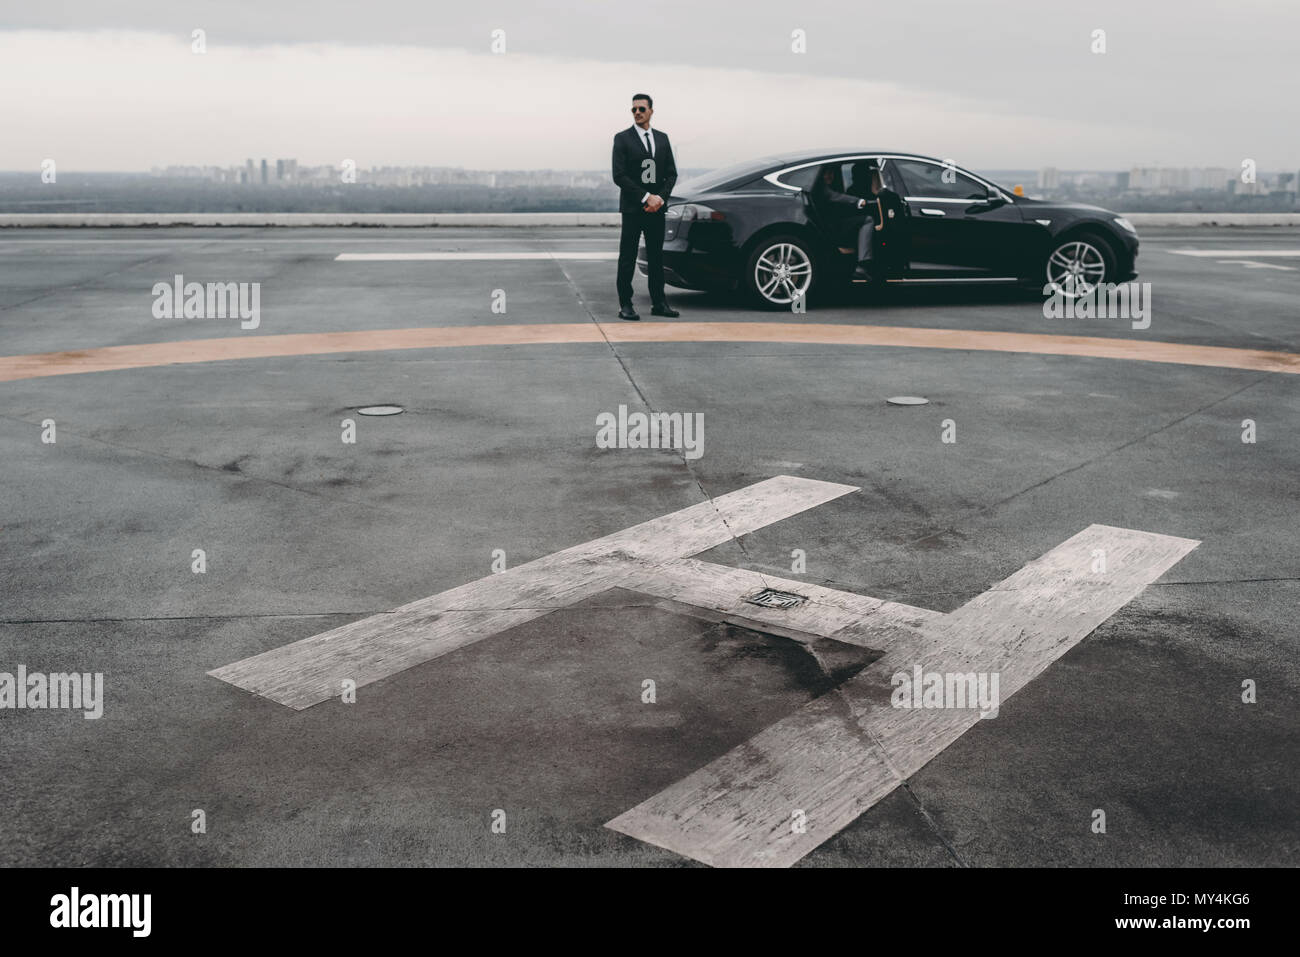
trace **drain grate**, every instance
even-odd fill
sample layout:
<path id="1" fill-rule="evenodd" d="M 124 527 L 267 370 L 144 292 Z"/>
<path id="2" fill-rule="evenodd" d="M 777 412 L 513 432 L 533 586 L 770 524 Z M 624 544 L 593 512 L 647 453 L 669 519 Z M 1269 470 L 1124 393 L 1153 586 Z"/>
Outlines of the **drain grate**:
<path id="1" fill-rule="evenodd" d="M 793 608 L 806 603 L 807 598 L 797 594 L 781 591 L 770 588 L 765 588 L 757 593 L 744 599 L 746 602 L 766 607 L 777 608 Z"/>

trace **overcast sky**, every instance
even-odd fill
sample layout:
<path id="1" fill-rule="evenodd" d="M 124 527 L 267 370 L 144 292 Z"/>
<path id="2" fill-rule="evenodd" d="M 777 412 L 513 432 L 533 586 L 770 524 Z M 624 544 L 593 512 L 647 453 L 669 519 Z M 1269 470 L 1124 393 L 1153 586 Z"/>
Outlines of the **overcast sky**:
<path id="1" fill-rule="evenodd" d="M 629 94 L 644 90 L 656 97 L 655 125 L 672 135 L 681 167 L 711 167 L 789 148 L 844 145 L 916 150 L 977 168 L 1127 168 L 1133 165 L 1229 166 L 1254 158 L 1261 169 L 1300 169 L 1297 0 L 1101 0 L 1086 5 L 1048 0 L 900 0 L 890 3 L 663 0 L 478 1 L 459 10 L 424 1 L 114 0 L 40 0 L 0 11 L 0 170 L 35 170 L 49 157 L 63 170 L 141 170 L 168 164 L 238 164 L 248 157 L 295 157 L 303 164 L 448 165 L 481 168 L 604 168 L 611 134 L 630 123 Z M 206 30 L 207 53 L 191 53 L 191 31 Z M 1095 29 L 1106 30 L 1106 54 L 1090 52 Z M 791 52 L 791 33 L 806 31 L 807 53 Z M 490 52 L 494 29 L 505 30 L 506 53 Z"/>

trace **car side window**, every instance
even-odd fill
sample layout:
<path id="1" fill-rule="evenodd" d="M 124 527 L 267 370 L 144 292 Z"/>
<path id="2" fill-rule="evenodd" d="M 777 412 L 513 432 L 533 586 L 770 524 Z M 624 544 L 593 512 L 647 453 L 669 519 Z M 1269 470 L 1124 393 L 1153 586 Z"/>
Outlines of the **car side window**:
<path id="1" fill-rule="evenodd" d="M 929 162 L 909 160 L 896 160 L 893 166 L 905 182 L 908 196 L 922 197 L 981 200 L 987 198 L 988 193 L 983 185 L 953 169 Z"/>
<path id="2" fill-rule="evenodd" d="M 807 191 L 811 190 L 816 178 L 820 171 L 820 166 L 814 165 L 790 171 L 777 177 L 778 181 L 788 186 Z"/>
<path id="3" fill-rule="evenodd" d="M 898 171 L 896 162 L 892 160 L 886 160 L 881 163 L 882 185 L 900 196 L 908 195 L 908 191 Z"/>

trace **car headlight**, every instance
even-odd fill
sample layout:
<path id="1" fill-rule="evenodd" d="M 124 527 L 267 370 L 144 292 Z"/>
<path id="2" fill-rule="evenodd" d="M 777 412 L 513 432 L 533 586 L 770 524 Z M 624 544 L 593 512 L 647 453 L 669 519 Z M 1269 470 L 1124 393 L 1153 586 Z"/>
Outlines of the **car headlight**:
<path id="1" fill-rule="evenodd" d="M 1136 235 L 1137 231 L 1134 225 L 1130 221 L 1123 217 L 1115 217 L 1113 220 L 1118 226 Z"/>

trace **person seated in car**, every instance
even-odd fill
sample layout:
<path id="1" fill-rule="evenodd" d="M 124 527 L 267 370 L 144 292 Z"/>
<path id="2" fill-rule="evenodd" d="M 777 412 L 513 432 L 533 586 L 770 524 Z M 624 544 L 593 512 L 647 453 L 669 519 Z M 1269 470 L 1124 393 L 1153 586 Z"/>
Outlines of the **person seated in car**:
<path id="1" fill-rule="evenodd" d="M 837 164 L 826 164 L 814 182 L 811 193 L 814 206 L 827 219 L 829 228 L 841 252 L 852 255 L 856 251 L 847 244 L 856 245 L 858 265 L 853 274 L 855 280 L 869 281 L 872 277 L 871 272 L 874 235 L 881 228 L 880 211 L 874 192 L 869 192 L 874 167 L 870 163 L 860 162 L 852 166 L 853 186 L 846 193 L 836 190 Z"/>
<path id="2" fill-rule="evenodd" d="M 838 164 L 824 164 L 815 180 L 810 191 L 814 208 L 823 219 L 832 238 L 842 253 L 851 254 L 854 250 L 845 245 L 854 243 L 868 205 L 865 198 L 846 194 L 838 189 Z"/>

